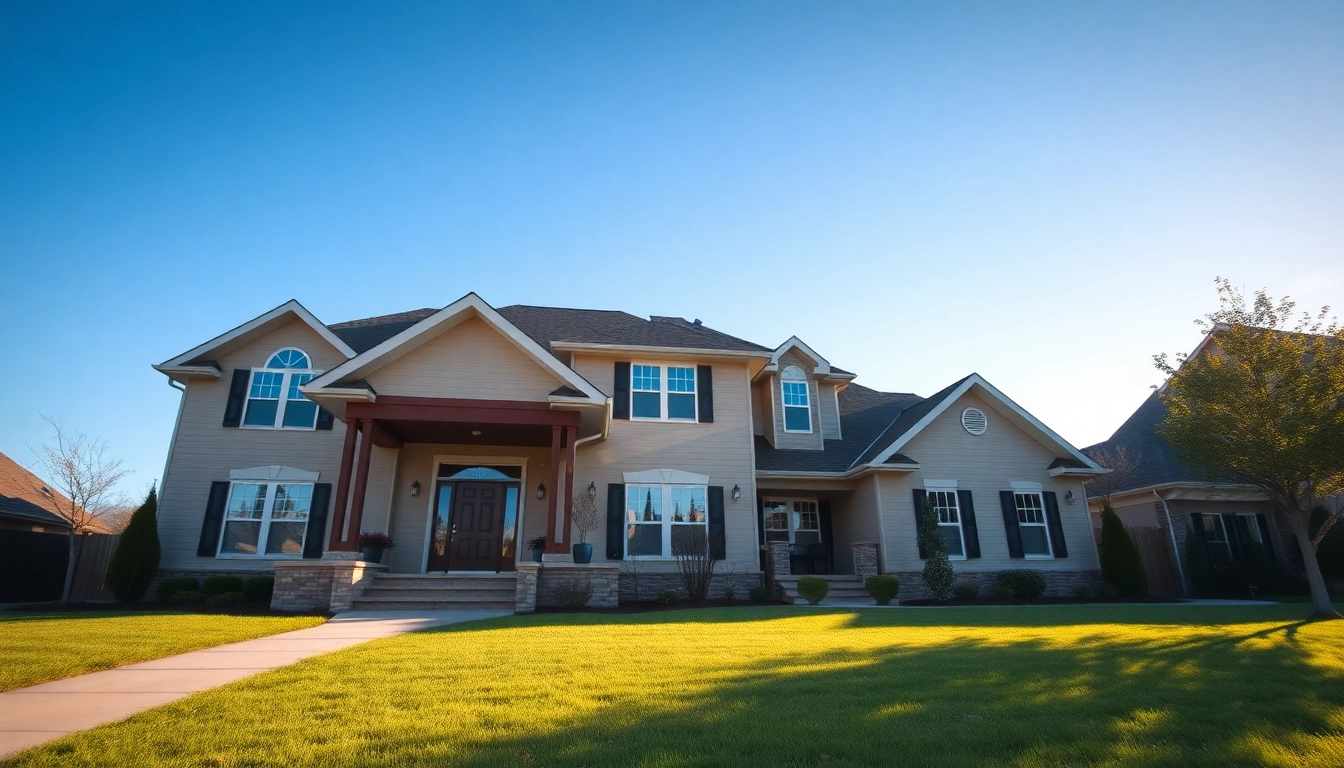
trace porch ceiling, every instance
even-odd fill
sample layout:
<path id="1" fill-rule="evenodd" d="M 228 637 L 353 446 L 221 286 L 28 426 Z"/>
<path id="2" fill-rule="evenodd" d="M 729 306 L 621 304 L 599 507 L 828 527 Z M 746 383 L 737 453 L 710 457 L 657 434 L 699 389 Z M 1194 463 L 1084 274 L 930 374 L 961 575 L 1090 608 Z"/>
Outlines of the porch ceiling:
<path id="1" fill-rule="evenodd" d="M 411 421 L 391 421 L 377 420 L 377 424 L 399 443 L 426 443 L 492 446 L 521 446 L 548 447 L 551 443 L 551 425 L 522 425 L 475 423 L 442 423 Z"/>
<path id="2" fill-rule="evenodd" d="M 376 426 L 373 435 L 375 444 L 394 446 L 403 443 L 438 443 L 516 446 L 551 446 L 555 427 L 579 427 L 582 416 L 576 411 L 555 409 L 544 403 L 397 397 L 379 397 L 376 402 L 349 403 L 346 410 L 346 418 L 371 419 Z"/>

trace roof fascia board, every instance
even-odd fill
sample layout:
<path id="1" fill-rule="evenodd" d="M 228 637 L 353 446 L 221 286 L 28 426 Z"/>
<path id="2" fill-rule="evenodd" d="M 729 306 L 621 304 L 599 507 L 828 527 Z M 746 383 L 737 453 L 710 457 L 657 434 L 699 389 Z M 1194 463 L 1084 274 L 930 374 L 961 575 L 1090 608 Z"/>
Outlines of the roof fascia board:
<path id="1" fill-rule="evenodd" d="M 803 479 L 814 478 L 849 479 L 859 477 L 876 472 L 884 472 L 907 473 L 916 471 L 920 469 L 920 464 L 910 464 L 886 465 L 881 466 L 863 465 L 849 470 L 838 472 L 814 471 L 801 471 L 757 470 L 755 476 L 766 478 L 794 478 Z"/>
<path id="2" fill-rule="evenodd" d="M 1175 481 L 1125 490 L 1111 495 L 1112 506 L 1123 506 L 1132 503 L 1153 502 L 1155 492 L 1165 501 L 1180 500 L 1255 501 L 1268 499 L 1265 492 L 1256 486 L 1248 484 L 1195 483 L 1186 481 Z M 1089 497 L 1089 503 L 1101 501 L 1098 497 Z"/>
<path id="3" fill-rule="evenodd" d="M 365 374 L 382 366 L 376 364 L 400 349 L 403 354 L 411 351 L 438 334 L 433 331 L 445 332 L 466 319 L 465 313 L 473 312 L 527 355 L 567 385 L 585 394 L 590 402 L 601 405 L 607 397 L 585 379 L 566 366 L 516 327 L 476 294 L 472 292 L 437 312 L 317 378 L 300 390 L 306 392 L 310 389 L 318 394 L 331 384 L 353 376 L 362 378 Z M 400 354 L 386 361 L 398 358 Z"/>
<path id="4" fill-rule="evenodd" d="M 1104 469 L 1057 467 L 1047 471 L 1048 475 L 1053 477 L 1064 476 L 1091 476 L 1107 474 L 1109 470 Z"/>
<path id="5" fill-rule="evenodd" d="M 658 356 L 679 355 L 701 358 L 715 357 L 736 358 L 749 358 L 768 359 L 768 353 L 743 350 L 721 350 L 698 348 L 607 344 L 576 342 L 551 342 L 552 348 L 558 351 L 617 353 L 628 353 Z"/>
<path id="6" fill-rule="evenodd" d="M 876 465 L 885 462 L 892 454 L 896 453 L 935 419 L 941 415 L 973 387 L 979 387 L 1058 446 L 1068 451 L 1071 456 L 1085 464 L 1089 469 L 1103 470 L 1102 467 L 983 379 L 979 374 L 971 374 L 964 383 L 946 397 L 918 422 L 874 458 L 869 464 Z"/>
<path id="7" fill-rule="evenodd" d="M 814 376 L 830 376 L 831 368 L 828 361 L 795 335 L 791 337 L 777 348 L 771 356 L 770 365 L 777 367 L 781 357 L 791 349 L 797 349 L 810 358 L 816 363 Z"/>
<path id="8" fill-rule="evenodd" d="M 221 378 L 221 372 L 217 366 L 211 365 L 179 366 L 171 366 L 163 364 L 151 366 L 152 368 L 175 379 L 179 377 L 186 378 L 206 377 Z"/>
<path id="9" fill-rule="evenodd" d="M 353 358 L 356 353 L 344 342 L 296 300 L 292 299 L 287 302 L 192 349 L 157 366 L 170 368 L 184 365 L 195 359 L 216 353 L 223 348 L 233 348 L 281 324 L 281 320 L 288 314 L 293 314 L 307 324 L 348 359 Z"/>

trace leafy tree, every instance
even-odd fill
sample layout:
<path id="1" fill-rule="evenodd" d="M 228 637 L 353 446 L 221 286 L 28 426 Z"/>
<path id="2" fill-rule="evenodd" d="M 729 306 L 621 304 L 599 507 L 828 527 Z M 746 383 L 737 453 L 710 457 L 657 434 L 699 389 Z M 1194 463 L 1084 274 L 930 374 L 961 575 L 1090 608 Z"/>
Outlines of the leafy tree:
<path id="1" fill-rule="evenodd" d="M 116 549 L 109 563 L 106 578 L 107 585 L 119 602 L 130 603 L 140 600 L 147 590 L 157 571 L 161 553 L 157 529 L 157 497 L 155 488 L 151 487 L 145 502 L 135 511 L 120 538 Z"/>
<path id="2" fill-rule="evenodd" d="M 1344 579 L 1344 525 L 1336 525 L 1318 541 L 1317 559 L 1324 577 L 1332 579 Z M 1309 525 L 1309 533 L 1314 539 L 1331 514 L 1325 506 L 1318 506 L 1313 509 Z"/>
<path id="3" fill-rule="evenodd" d="M 1212 596 L 1216 590 L 1216 577 L 1212 562 L 1205 548 L 1197 537 L 1193 527 L 1187 526 L 1185 545 L 1185 560 L 1187 572 L 1187 576 L 1190 581 L 1192 592 L 1198 596 Z"/>
<path id="4" fill-rule="evenodd" d="M 1159 431 L 1191 469 L 1211 481 L 1243 483 L 1263 490 L 1275 514 L 1286 522 L 1301 550 L 1316 618 L 1344 618 L 1333 608 L 1317 558 L 1318 545 L 1341 518 L 1340 512 L 1329 515 L 1313 536 L 1309 528 L 1310 511 L 1319 502 L 1344 492 L 1344 332 L 1334 320 L 1327 322 L 1328 306 L 1314 317 L 1306 313 L 1294 323 L 1294 303 L 1285 297 L 1276 302 L 1263 290 L 1257 291 L 1251 305 L 1226 279 L 1218 278 L 1219 309 L 1200 322 L 1208 338 L 1193 357 L 1169 362 L 1165 354 L 1154 357 L 1157 367 L 1169 377 L 1160 396 L 1169 413 Z"/>
<path id="5" fill-rule="evenodd" d="M 1100 563 L 1103 582 L 1113 585 L 1120 596 L 1128 598 L 1142 598 L 1148 596 L 1148 582 L 1141 555 L 1118 516 L 1109 503 L 1104 503 L 1101 515 Z"/>
<path id="6" fill-rule="evenodd" d="M 1089 452 L 1089 456 L 1101 466 L 1109 471 L 1105 474 L 1092 476 L 1086 482 L 1087 493 L 1089 497 L 1099 499 L 1104 507 L 1109 507 L 1112 495 L 1124 489 L 1129 488 L 1135 476 L 1142 454 L 1131 453 L 1127 447 L 1122 445 L 1111 448 L 1104 448 Z"/>
<path id="7" fill-rule="evenodd" d="M 925 561 L 922 577 L 926 587 L 938 601 L 945 601 L 951 597 L 955 588 L 955 574 L 949 559 L 946 542 L 938 524 L 937 512 L 927 498 L 923 505 L 918 533 L 918 542 L 925 555 Z"/>

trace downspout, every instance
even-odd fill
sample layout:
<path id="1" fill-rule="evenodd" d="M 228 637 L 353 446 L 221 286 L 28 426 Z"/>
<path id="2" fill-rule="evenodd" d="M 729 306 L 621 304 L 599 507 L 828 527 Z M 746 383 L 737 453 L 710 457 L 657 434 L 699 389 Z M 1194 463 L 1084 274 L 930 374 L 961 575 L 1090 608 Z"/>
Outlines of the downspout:
<path id="1" fill-rule="evenodd" d="M 168 452 L 163 473 L 158 482 L 158 498 L 162 503 L 164 485 L 174 451 L 182 414 L 184 408 L 186 385 L 180 385 L 169 377 L 168 382 L 170 387 L 180 392 L 179 407 L 176 418 Z"/>
<path id="2" fill-rule="evenodd" d="M 1151 493 L 1161 502 L 1166 517 L 1169 534 L 1173 548 L 1173 553 L 1181 583 L 1182 592 L 1188 594 L 1184 572 L 1181 560 L 1181 553 L 1174 532 L 1174 526 L 1167 500 L 1160 495 L 1154 488 Z"/>

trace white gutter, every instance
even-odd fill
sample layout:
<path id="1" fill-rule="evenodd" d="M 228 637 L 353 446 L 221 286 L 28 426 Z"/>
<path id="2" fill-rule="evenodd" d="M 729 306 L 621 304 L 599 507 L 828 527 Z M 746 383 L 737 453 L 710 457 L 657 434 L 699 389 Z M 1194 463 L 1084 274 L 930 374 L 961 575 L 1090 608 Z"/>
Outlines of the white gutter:
<path id="1" fill-rule="evenodd" d="M 1166 499 L 1159 494 L 1156 489 L 1152 489 L 1152 493 L 1161 503 L 1166 517 L 1169 533 L 1173 547 L 1173 554 L 1177 567 L 1179 577 L 1181 581 L 1181 587 L 1183 594 L 1187 591 L 1183 567 L 1181 563 L 1181 553 L 1175 536 L 1173 523 L 1169 507 Z"/>

